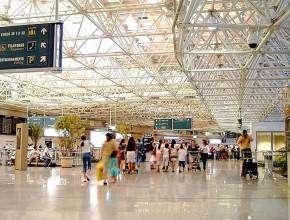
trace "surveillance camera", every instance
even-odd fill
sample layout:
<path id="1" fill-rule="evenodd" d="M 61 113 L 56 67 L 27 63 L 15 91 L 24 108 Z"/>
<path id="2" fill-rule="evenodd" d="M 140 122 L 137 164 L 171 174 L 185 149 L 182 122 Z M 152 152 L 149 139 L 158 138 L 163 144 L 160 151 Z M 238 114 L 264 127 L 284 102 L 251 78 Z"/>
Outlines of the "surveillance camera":
<path id="1" fill-rule="evenodd" d="M 258 37 L 256 33 L 253 33 L 251 32 L 248 37 L 247 42 L 250 48 L 254 48 L 253 49 L 257 47 L 258 43 Z"/>

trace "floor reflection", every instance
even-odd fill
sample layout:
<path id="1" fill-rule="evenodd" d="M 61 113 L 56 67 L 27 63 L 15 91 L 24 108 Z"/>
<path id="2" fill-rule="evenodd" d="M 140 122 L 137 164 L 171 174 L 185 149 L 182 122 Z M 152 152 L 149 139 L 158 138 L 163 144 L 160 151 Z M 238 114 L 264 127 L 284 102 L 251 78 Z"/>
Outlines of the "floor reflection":
<path id="1" fill-rule="evenodd" d="M 0 167 L 0 192 L 4 199 L 0 200 L 0 219 L 81 219 L 147 219 L 151 220 L 158 219 L 168 220 L 173 219 L 181 220 L 186 219 L 288 219 L 288 212 L 290 205 L 288 201 L 289 193 L 286 180 L 276 175 L 266 175 L 260 170 L 259 179 L 255 180 L 240 177 L 241 162 L 235 161 L 209 161 L 207 170 L 205 171 L 179 173 L 150 171 L 148 164 L 143 164 L 139 174 L 133 175 L 123 174 L 118 177 L 118 183 L 105 186 L 94 178 L 95 170 L 92 169 L 91 182 L 81 183 L 81 166 L 70 169 L 34 167 L 29 167 L 27 171 L 16 171 L 10 167 Z"/>

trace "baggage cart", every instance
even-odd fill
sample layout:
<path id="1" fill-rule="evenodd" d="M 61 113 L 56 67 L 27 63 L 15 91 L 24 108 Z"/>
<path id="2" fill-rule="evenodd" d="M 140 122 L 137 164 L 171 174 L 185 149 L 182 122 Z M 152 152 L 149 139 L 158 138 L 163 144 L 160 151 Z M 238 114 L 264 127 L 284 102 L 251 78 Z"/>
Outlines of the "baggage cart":
<path id="1" fill-rule="evenodd" d="M 188 151 L 188 170 L 190 171 L 194 171 L 196 172 L 197 170 L 201 171 L 200 161 L 199 156 L 199 152 L 197 151 Z"/>
<path id="2" fill-rule="evenodd" d="M 244 176 L 249 175 L 251 179 L 255 179 L 258 178 L 258 167 L 256 162 L 254 162 L 256 157 L 255 156 L 255 152 L 253 152 L 249 149 L 250 150 L 243 150 L 242 153 L 242 161 L 243 159 L 242 171 L 241 176 Z"/>

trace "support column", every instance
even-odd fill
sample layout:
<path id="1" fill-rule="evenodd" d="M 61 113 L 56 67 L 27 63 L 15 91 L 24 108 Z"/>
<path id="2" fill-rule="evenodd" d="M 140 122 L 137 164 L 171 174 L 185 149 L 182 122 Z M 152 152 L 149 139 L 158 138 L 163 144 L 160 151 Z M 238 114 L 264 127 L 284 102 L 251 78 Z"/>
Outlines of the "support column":
<path id="1" fill-rule="evenodd" d="M 26 123 L 16 124 L 16 138 L 17 138 L 16 142 L 16 146 L 15 165 L 15 169 L 18 170 L 24 171 L 27 170 L 27 157 L 28 139 L 28 124 Z"/>
<path id="2" fill-rule="evenodd" d="M 285 136 L 286 142 L 285 140 L 286 145 L 287 155 L 287 173 L 288 183 L 288 187 L 290 187 L 290 88 L 289 86 L 285 92 L 284 91 L 283 98 L 284 109 L 285 123 Z"/>

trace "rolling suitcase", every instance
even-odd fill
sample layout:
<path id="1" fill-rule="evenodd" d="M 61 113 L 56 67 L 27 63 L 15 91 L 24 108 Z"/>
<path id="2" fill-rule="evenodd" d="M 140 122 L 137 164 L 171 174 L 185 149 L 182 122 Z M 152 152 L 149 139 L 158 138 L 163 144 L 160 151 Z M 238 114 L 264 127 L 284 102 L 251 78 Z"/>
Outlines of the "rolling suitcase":
<path id="1" fill-rule="evenodd" d="M 244 161 L 243 163 L 242 170 L 242 176 L 246 176 L 248 173 L 252 179 L 253 175 L 254 176 L 258 177 L 258 174 L 257 163 L 251 162 L 252 161 L 248 162 Z"/>

